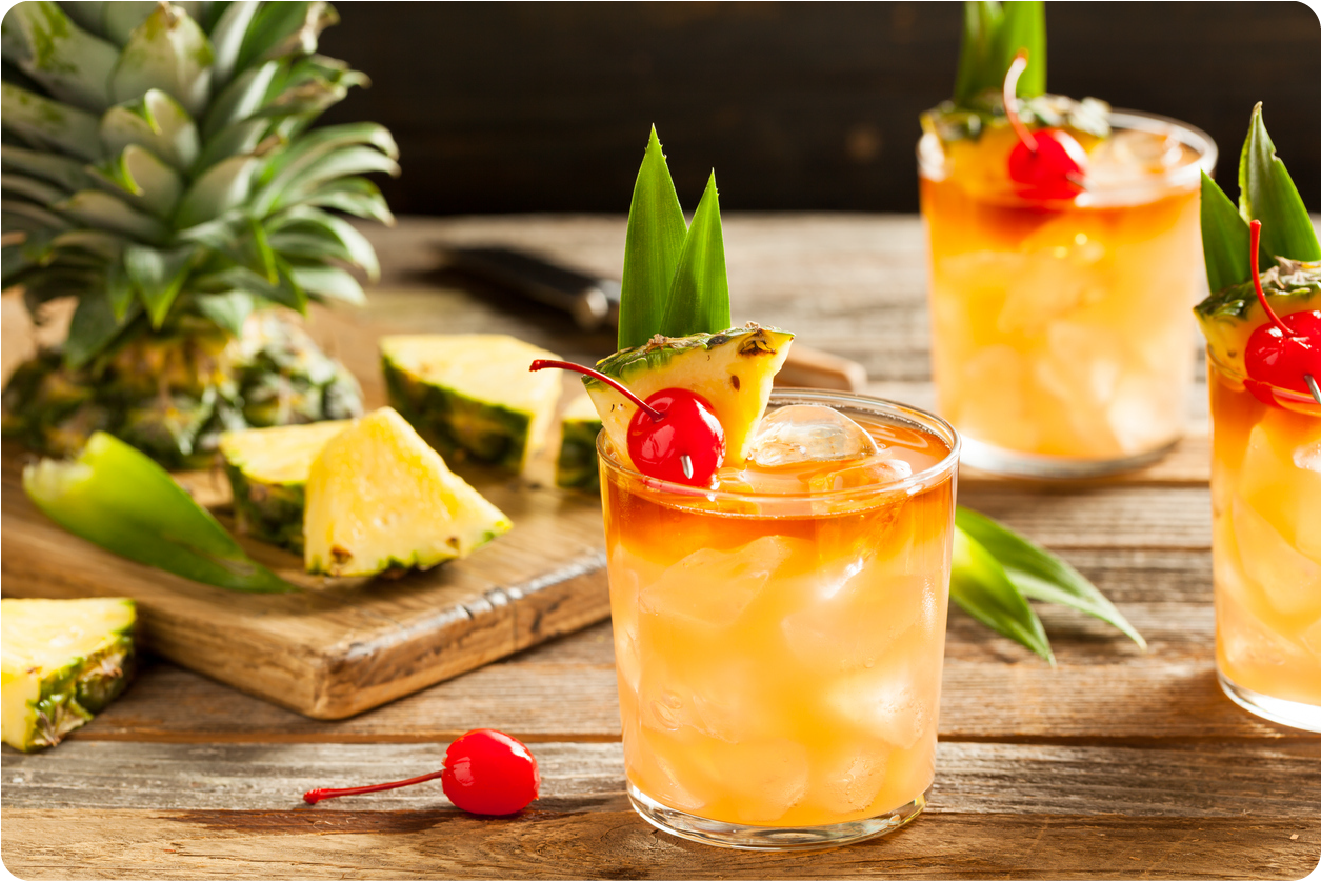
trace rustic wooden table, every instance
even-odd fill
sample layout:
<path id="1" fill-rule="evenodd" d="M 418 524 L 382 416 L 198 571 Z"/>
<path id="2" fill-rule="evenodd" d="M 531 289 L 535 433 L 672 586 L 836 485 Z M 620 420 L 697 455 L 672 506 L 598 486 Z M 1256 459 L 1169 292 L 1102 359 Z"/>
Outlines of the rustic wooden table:
<path id="1" fill-rule="evenodd" d="M 946 651 L 937 779 L 925 817 L 887 838 L 810 855 L 758 855 L 691 844 L 660 834 L 634 815 L 625 799 L 610 624 L 596 625 L 343 722 L 311 721 L 166 663 L 149 661 L 126 696 L 56 749 L 30 756 L 3 750 L 3 862 L 21 878 L 784 877 L 863 875 L 987 878 L 1301 878 L 1321 858 L 1321 738 L 1258 720 L 1228 702 L 1215 684 L 1204 388 L 1191 397 L 1189 437 L 1170 458 L 1142 473 L 1099 483 L 1049 487 L 962 475 L 959 501 L 1007 522 L 1062 554 L 1097 583 L 1149 640 L 1147 653 L 1088 618 L 1049 607 L 1042 613 L 1060 663 L 1055 670 L 952 609 Z M 731 216 L 724 226 L 735 320 L 755 318 L 795 329 L 803 342 L 862 361 L 880 395 L 930 405 L 921 227 L 912 216 Z M 614 347 L 609 335 L 583 335 L 550 309 L 460 292 L 434 271 L 436 243 L 504 242 L 535 247 L 602 272 L 619 272 L 625 226 L 619 218 L 527 217 L 405 221 L 392 230 L 368 229 L 388 271 L 362 318 L 386 330 L 511 332 L 570 356 L 598 356 Z M 436 784 L 305 808 L 298 797 L 306 788 L 409 777 L 436 769 L 449 739 L 476 726 L 495 726 L 531 742 L 543 769 L 543 797 L 512 820 L 477 820 L 449 806 Z"/>

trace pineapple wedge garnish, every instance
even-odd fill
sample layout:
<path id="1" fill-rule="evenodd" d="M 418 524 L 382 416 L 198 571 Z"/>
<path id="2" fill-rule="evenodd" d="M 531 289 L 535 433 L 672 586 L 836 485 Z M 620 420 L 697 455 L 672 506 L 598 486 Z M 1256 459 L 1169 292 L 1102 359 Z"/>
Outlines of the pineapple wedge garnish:
<path id="1" fill-rule="evenodd" d="M 134 634 L 136 611 L 133 599 L 5 599 L 0 602 L 2 642 L 0 717 L 4 742 L 27 753 L 57 743 L 70 731 L 86 723 L 122 692 L 133 671 L 135 655 Z"/>
<path id="2" fill-rule="evenodd" d="M 558 358 L 555 354 L 507 335 L 417 335 L 384 337 L 379 341 L 390 404 L 446 457 L 466 456 L 521 472 L 546 442 L 560 394 L 562 381 L 552 373 L 528 373 L 527 364 L 538 358 Z"/>
<path id="3" fill-rule="evenodd" d="M 718 334 L 699 334 L 678 338 L 657 337 L 642 346 L 625 349 L 597 363 L 598 371 L 619 381 L 643 400 L 664 388 L 685 388 L 708 400 L 723 428 L 726 448 L 725 462 L 736 463 L 746 459 L 773 385 L 774 379 L 784 362 L 794 334 L 751 322 Z M 602 381 L 585 376 L 584 383 L 617 454 L 627 460 L 627 427 L 637 407 Z"/>
<path id="4" fill-rule="evenodd" d="M 221 436 L 219 448 L 231 486 L 238 531 L 302 554 L 303 548 L 303 520 L 305 500 L 305 486 L 312 463 L 328 441 L 353 423 L 348 420 L 341 420 L 231 432 Z"/>
<path id="5" fill-rule="evenodd" d="M 510 529 L 513 524 L 505 515 L 447 467 L 439 454 L 394 410 L 386 406 L 358 420 L 329 441 L 311 466 L 305 488 L 304 557 L 307 572 L 340 577 L 365 576 L 414 568 L 425 569 L 442 562 L 465 556 Z"/>
<path id="6" fill-rule="evenodd" d="M 599 485 L 599 472 L 596 449 L 597 438 L 602 428 L 602 422 L 592 399 L 586 395 L 581 395 L 573 400 L 563 411 L 560 428 L 560 443 L 556 465 L 556 484 L 561 487 L 571 487 L 595 490 Z"/>

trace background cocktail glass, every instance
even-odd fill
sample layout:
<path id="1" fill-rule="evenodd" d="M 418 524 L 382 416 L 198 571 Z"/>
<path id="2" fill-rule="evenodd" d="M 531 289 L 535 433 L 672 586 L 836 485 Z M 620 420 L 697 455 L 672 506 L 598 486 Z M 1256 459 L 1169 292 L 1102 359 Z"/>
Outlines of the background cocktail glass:
<path id="1" fill-rule="evenodd" d="M 1203 132 L 1171 120 L 1129 112 L 1109 112 L 1110 136 L 1102 140 L 1078 134 L 1089 153 L 1087 189 L 1073 201 L 1028 200 L 1013 193 L 1005 165 L 1017 138 L 1008 123 L 987 126 L 979 138 L 941 140 L 930 115 L 918 149 L 922 211 L 929 242 L 929 298 L 934 372 L 941 414 L 955 425 L 964 440 L 963 461 L 986 470 L 1036 477 L 1085 477 L 1136 467 L 1159 458 L 1183 434 L 1186 395 L 1195 365 L 1190 309 L 1205 289 L 1199 237 L 1199 174 L 1214 170 L 1217 148 Z"/>
<path id="2" fill-rule="evenodd" d="M 1291 396 L 1288 408 L 1264 403 L 1244 387 L 1244 376 L 1208 356 L 1208 375 L 1212 429 L 1212 467 L 1213 543 L 1218 673 L 1225 694 L 1248 710 L 1275 722 L 1321 732 L 1321 406 L 1309 397 L 1276 389 L 1277 396 Z"/>
<path id="3" fill-rule="evenodd" d="M 723 468 L 717 492 L 658 481 L 622 467 L 605 433 L 599 439 L 608 563 L 628 791 L 639 814 L 660 828 L 685 838 L 737 847 L 769 849 L 816 847 L 867 838 L 893 829 L 920 813 L 933 777 L 959 445 L 953 429 L 937 417 L 903 406 L 842 393 L 776 390 L 769 411 L 786 404 L 818 404 L 833 408 L 861 424 L 885 449 L 908 462 L 912 472 L 851 462 L 818 462 L 792 469 Z"/>

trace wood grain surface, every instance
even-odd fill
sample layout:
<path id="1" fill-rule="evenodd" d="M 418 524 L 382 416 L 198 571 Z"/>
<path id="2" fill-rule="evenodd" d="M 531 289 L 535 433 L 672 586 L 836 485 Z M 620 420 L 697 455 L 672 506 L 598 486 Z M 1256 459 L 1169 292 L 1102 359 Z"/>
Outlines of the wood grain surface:
<path id="1" fill-rule="evenodd" d="M 653 830 L 631 811 L 624 796 L 611 626 L 601 622 L 339 722 L 313 720 L 156 658 L 149 660 L 128 693 L 56 749 L 26 757 L 4 747 L 0 775 L 4 864 L 21 878 L 732 878 L 882 876 L 913 878 L 1302 878 L 1321 861 L 1321 737 L 1256 719 L 1226 700 L 1215 681 L 1205 414 L 1200 388 L 1190 393 L 1189 435 L 1172 456 L 1144 471 L 1104 481 L 1054 486 L 962 473 L 959 501 L 998 517 L 1062 554 L 1110 597 L 1149 641 L 1146 652 L 1099 623 L 1066 609 L 1040 609 L 1059 662 L 1054 669 L 956 611 L 950 612 L 939 727 L 938 771 L 928 814 L 894 835 L 813 855 L 746 854 L 683 842 Z M 919 223 L 915 218 L 843 216 L 732 217 L 725 220 L 735 318 L 757 317 L 793 328 L 805 342 L 865 361 L 877 393 L 929 405 Z M 487 293 L 475 297 L 429 271 L 437 242 L 505 242 L 538 248 L 600 271 L 617 271 L 624 233 L 622 219 L 579 217 L 407 221 L 391 232 L 370 231 L 390 272 L 369 309 L 373 323 L 433 330 L 510 332 L 585 360 L 613 347 L 608 337 L 576 334 L 566 318 Z M 544 771 L 544 797 L 515 819 L 477 820 L 450 806 L 436 785 L 302 807 L 298 796 L 309 786 L 362 784 L 435 770 L 447 742 L 470 728 L 490 725 L 530 741 Z"/>

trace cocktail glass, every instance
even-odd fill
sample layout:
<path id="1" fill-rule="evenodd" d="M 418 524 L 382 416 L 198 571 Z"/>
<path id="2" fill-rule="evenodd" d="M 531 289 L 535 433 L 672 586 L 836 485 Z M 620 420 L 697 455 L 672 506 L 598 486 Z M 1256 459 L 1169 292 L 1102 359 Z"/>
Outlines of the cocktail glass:
<path id="1" fill-rule="evenodd" d="M 662 830 L 696 841 L 752 849 L 821 847 L 885 834 L 919 814 L 933 779 L 959 443 L 950 425 L 922 411 L 870 398 L 828 392 L 775 390 L 767 414 L 791 404 L 823 405 L 854 420 L 882 446 L 882 458 L 807 462 L 783 467 L 725 467 L 716 491 L 656 480 L 623 467 L 604 432 L 598 441 L 628 793 L 639 814 Z"/>
<path id="2" fill-rule="evenodd" d="M 1032 477 L 1089 477 L 1140 466 L 1161 457 L 1181 436 L 1195 359 L 1190 309 L 1205 288 L 1199 236 L 1199 172 L 1212 172 L 1218 150 L 1201 131 L 1168 119 L 1130 112 L 1108 112 L 1111 135 L 1103 140 L 1079 132 L 1078 139 L 1088 151 L 1087 189 L 1073 200 L 1027 199 L 1016 194 L 1005 170 L 1017 137 L 1008 123 L 987 125 L 978 137 L 942 137 L 938 110 L 927 115 L 918 149 L 922 210 L 929 241 L 929 294 L 934 372 L 941 414 L 956 426 L 964 441 L 963 461 L 986 470 Z"/>
<path id="3" fill-rule="evenodd" d="M 1208 376 L 1212 430 L 1213 563 L 1215 584 L 1217 665 L 1221 686 L 1230 698 L 1256 715 L 1291 726 L 1321 732 L 1321 405 L 1307 396 L 1276 388 L 1275 393 L 1287 406 L 1266 404 L 1244 387 L 1244 377 L 1209 355 Z"/>

